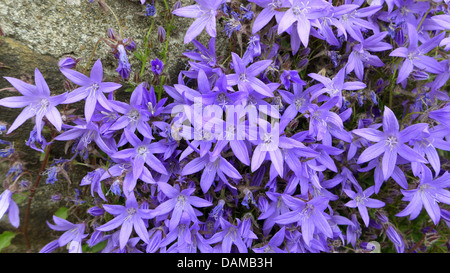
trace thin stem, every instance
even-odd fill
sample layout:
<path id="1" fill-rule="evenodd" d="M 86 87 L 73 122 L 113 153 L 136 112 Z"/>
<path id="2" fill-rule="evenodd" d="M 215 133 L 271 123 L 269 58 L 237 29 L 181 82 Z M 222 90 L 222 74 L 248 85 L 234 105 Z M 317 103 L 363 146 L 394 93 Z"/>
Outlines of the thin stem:
<path id="1" fill-rule="evenodd" d="M 145 51 L 144 62 L 143 60 L 140 74 L 141 79 L 142 78 L 145 68 L 145 64 L 147 63 L 148 51 L 149 47 L 148 46 L 148 39 L 151 32 L 153 28 L 154 22 L 154 18 L 152 18 L 151 26 L 150 27 L 145 38 Z"/>
<path id="2" fill-rule="evenodd" d="M 89 60 L 83 72 L 83 74 L 86 74 L 87 71 L 94 56 L 94 54 L 98 46 L 98 45 L 102 39 L 99 39 L 96 43 L 94 47 L 94 48 L 93 52 L 92 52 Z"/>
<path id="3" fill-rule="evenodd" d="M 48 162 L 49 157 L 51 149 L 52 143 L 50 143 L 46 148 L 44 160 L 43 160 L 39 173 L 33 186 L 30 190 L 30 195 L 29 195 L 27 208 L 24 223 L 23 234 L 25 238 L 25 241 L 29 250 L 31 247 L 29 240 L 27 231 L 28 229 L 28 224 L 31 207 L 31 204 L 40 181 L 42 175 Z"/>
<path id="4" fill-rule="evenodd" d="M 105 3 L 105 6 L 110 10 L 113 15 L 114 16 L 119 28 L 119 33 L 122 38 L 124 37 L 123 34 L 120 22 L 118 19 L 118 18 L 114 12 L 109 5 Z"/>

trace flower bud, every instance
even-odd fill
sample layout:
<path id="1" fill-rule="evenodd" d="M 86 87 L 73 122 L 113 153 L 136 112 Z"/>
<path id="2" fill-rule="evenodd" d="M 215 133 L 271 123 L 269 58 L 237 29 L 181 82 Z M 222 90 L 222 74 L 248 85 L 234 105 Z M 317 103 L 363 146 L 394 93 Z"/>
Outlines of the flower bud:
<path id="1" fill-rule="evenodd" d="M 70 69 L 75 67 L 78 61 L 71 57 L 67 57 L 62 59 L 61 59 L 58 64 L 60 68 L 65 68 Z"/>
<path id="2" fill-rule="evenodd" d="M 162 43 L 166 41 L 167 37 L 167 35 L 165 29 L 161 26 L 159 26 L 158 29 L 158 40 Z"/>
<path id="3" fill-rule="evenodd" d="M 104 214 L 104 210 L 103 209 L 96 206 L 89 208 L 87 212 L 93 216 L 100 216 Z"/>

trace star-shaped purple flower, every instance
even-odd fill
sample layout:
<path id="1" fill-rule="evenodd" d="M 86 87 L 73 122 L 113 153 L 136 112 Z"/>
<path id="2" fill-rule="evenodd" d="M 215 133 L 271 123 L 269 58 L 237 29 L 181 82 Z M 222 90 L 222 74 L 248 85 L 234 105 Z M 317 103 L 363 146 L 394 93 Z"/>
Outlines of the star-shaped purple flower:
<path id="1" fill-rule="evenodd" d="M 363 191 L 359 187 L 357 193 L 352 190 L 348 189 L 342 189 L 352 200 L 346 203 L 345 206 L 353 208 L 358 208 L 360 214 L 367 228 L 368 227 L 370 218 L 368 212 L 367 208 L 379 208 L 384 207 L 385 203 L 379 200 L 374 199 L 368 197 L 373 194 L 375 190 L 373 186 L 372 186 Z"/>
<path id="2" fill-rule="evenodd" d="M 51 97 L 50 95 L 50 90 L 44 78 L 39 70 L 35 69 L 35 85 L 29 84 L 17 79 L 8 77 L 3 77 L 8 81 L 24 96 L 17 96 L 7 97 L 0 100 L 0 105 L 11 108 L 20 108 L 25 107 L 15 120 L 8 130 L 8 134 L 15 130 L 27 120 L 35 116 L 35 119 L 37 131 L 37 140 L 42 141 L 41 130 L 43 126 L 42 120 L 45 116 L 51 124 L 53 124 L 58 131 L 60 131 L 62 126 L 62 119 L 60 113 L 56 107 L 58 105 L 64 102 L 68 93 L 65 93 Z"/>
<path id="3" fill-rule="evenodd" d="M 186 33 L 184 39 L 184 44 L 191 42 L 195 38 L 205 29 L 210 37 L 216 37 L 216 17 L 217 11 L 219 7 L 225 0 L 194 0 L 199 4 L 187 6 L 174 10 L 173 13 L 174 14 L 181 17 L 196 18 L 196 19 L 189 28 Z"/>
<path id="4" fill-rule="evenodd" d="M 436 226 L 439 222 L 441 217 L 441 210 L 439 204 L 440 203 L 450 204 L 450 191 L 448 191 L 448 187 L 450 187 L 450 173 L 446 172 L 441 176 L 435 179 L 433 177 L 431 170 L 425 167 L 420 176 L 420 183 L 417 189 L 409 190 L 401 190 L 404 196 L 403 201 L 408 201 L 410 202 L 405 209 L 395 215 L 401 217 L 410 215 L 410 221 L 416 218 L 424 207 Z"/>
<path id="5" fill-rule="evenodd" d="M 108 100 L 103 93 L 109 93 L 114 91 L 121 87 L 121 84 L 110 82 L 102 82 L 103 78 L 103 67 L 100 59 L 98 59 L 93 66 L 89 77 L 77 71 L 69 69 L 60 69 L 63 74 L 72 82 L 80 86 L 80 87 L 69 93 L 64 103 L 69 104 L 85 99 L 86 100 L 85 105 L 84 112 L 86 120 L 89 123 L 98 103 L 107 110 L 112 112 L 113 111 Z"/>
<path id="6" fill-rule="evenodd" d="M 383 154 L 382 167 L 384 178 L 386 179 L 392 175 L 397 162 L 397 156 L 399 155 L 407 160 L 411 162 L 417 162 L 428 163 L 423 157 L 408 146 L 405 143 L 409 141 L 418 133 L 428 128 L 428 124 L 420 123 L 412 125 L 400 131 L 398 120 L 392 110 L 385 106 L 383 118 L 383 132 L 372 128 L 368 128 L 356 129 L 352 131 L 353 133 L 376 143 L 370 146 L 362 152 L 357 161 L 357 164 L 361 164 L 378 157 Z"/>

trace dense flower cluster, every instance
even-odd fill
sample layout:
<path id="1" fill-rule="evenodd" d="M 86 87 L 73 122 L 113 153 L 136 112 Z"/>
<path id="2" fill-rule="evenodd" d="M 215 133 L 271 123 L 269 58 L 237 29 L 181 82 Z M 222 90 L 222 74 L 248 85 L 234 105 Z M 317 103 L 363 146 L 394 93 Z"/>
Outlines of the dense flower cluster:
<path id="1" fill-rule="evenodd" d="M 129 102 L 117 101 L 114 94 L 122 84 L 103 81 L 103 70 L 100 58 L 94 63 L 89 77 L 65 64 L 59 69 L 77 88 L 71 92 L 53 96 L 37 68 L 34 86 L 14 78 L 6 78 L 23 96 L 2 98 L 0 106 L 24 109 L 8 130 L 8 134 L 32 117 L 36 123 L 33 143 L 48 145 L 41 128 L 52 125 L 59 133 L 52 141 L 70 141 L 73 157 L 85 159 L 94 154 L 104 162 L 85 175 L 80 185 L 89 188 L 94 200 L 88 211 L 91 219 L 75 224 L 55 216 L 49 227 L 65 234 L 40 250 L 47 253 L 69 244 L 69 252 L 81 252 L 83 243 L 91 247 L 104 242 L 103 252 L 339 252 L 346 246 L 360 252 L 368 251 L 385 233 L 397 252 L 403 252 L 413 247 L 394 223 L 408 216 L 411 221 L 423 213 L 436 225 L 450 221 L 450 177 L 447 152 L 450 148 L 450 108 L 448 91 L 450 39 L 446 35 L 450 29 L 450 15 L 446 1 L 391 0 L 387 1 L 251 0 L 240 5 L 222 0 L 196 0 L 195 4 L 174 9 L 173 14 L 182 17 L 194 18 L 184 38 L 185 43 L 191 43 L 197 48 L 184 54 L 189 60 L 189 69 L 180 72 L 177 84 L 163 86 L 167 97 L 157 100 L 154 86 L 142 81 L 130 94 Z M 218 22 L 223 24 L 226 37 L 239 36 L 240 45 L 228 56 L 217 56 Z M 18 207 L 10 197 L 15 188 L 11 186 L 0 195 L 0 218 L 8 211 L 11 224 L 18 226 Z M 84 101 L 84 115 L 62 117 L 56 106 Z M 123 45 L 119 50 L 119 74 L 125 79 L 129 77 L 127 54 Z M 165 64 L 157 59 L 151 62 L 151 71 L 160 76 Z M 196 39 L 204 30 L 210 37 L 207 46 Z M 147 12 L 154 14 L 154 7 L 147 3 Z M 2 149 L 2 158 L 9 155 Z"/>

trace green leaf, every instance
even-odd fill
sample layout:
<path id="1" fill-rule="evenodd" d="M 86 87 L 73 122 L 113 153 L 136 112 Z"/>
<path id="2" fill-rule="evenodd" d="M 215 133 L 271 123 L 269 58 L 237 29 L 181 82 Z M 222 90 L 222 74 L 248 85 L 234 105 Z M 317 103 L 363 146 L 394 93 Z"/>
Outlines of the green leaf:
<path id="1" fill-rule="evenodd" d="M 9 246 L 11 244 L 11 240 L 17 235 L 15 233 L 7 231 L 6 231 L 1 234 L 0 235 L 0 252 L 5 248 Z"/>
<path id="2" fill-rule="evenodd" d="M 67 219 L 68 215 L 68 208 L 64 207 L 59 208 L 55 213 L 55 217 L 56 216 L 63 219 Z"/>
<path id="3" fill-rule="evenodd" d="M 15 195 L 14 193 L 12 197 L 14 201 L 16 204 L 19 204 L 25 201 L 28 197 L 29 193 L 19 193 L 21 194 L 16 193 Z"/>
<path id="4" fill-rule="evenodd" d="M 103 241 L 97 244 L 92 247 L 91 252 L 96 253 L 100 251 L 106 246 L 107 242 L 108 241 Z"/>

